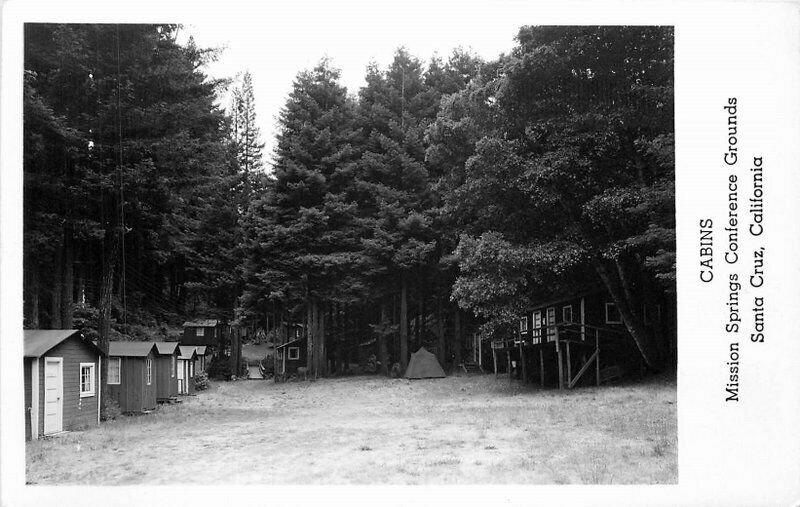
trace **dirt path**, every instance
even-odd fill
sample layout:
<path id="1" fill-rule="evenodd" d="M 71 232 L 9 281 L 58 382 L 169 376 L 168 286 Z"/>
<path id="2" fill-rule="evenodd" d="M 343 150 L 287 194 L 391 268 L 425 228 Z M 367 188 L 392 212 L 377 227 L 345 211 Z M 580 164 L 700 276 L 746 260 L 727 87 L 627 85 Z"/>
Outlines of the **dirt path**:
<path id="1" fill-rule="evenodd" d="M 147 416 L 125 417 L 97 428 L 27 444 L 27 481 L 40 484 L 243 483 L 363 484 L 468 483 L 676 483 L 677 477 L 676 383 L 656 380 L 640 385 L 580 389 L 563 393 L 519 387 L 487 374 L 418 381 L 358 377 L 280 384 L 263 381 L 215 382 L 210 390 Z"/>

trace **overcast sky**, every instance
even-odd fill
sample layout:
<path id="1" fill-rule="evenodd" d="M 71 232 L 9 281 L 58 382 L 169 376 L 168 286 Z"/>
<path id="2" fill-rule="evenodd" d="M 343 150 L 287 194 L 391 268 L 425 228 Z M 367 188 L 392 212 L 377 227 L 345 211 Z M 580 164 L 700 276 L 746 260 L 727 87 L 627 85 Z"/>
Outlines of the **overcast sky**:
<path id="1" fill-rule="evenodd" d="M 245 17 L 240 10 L 222 12 L 217 17 L 185 21 L 181 40 L 192 34 L 200 47 L 225 47 L 218 61 L 208 66 L 207 71 L 212 77 L 231 77 L 248 69 L 253 77 L 258 119 L 267 154 L 272 151 L 277 116 L 291 89 L 292 81 L 298 72 L 312 67 L 327 55 L 342 72 L 341 81 L 352 95 L 363 85 L 368 63 L 376 60 L 383 68 L 391 62 L 395 49 L 402 45 L 425 63 L 436 53 L 445 60 L 456 46 L 468 49 L 489 60 L 510 51 L 514 44 L 513 38 L 522 24 L 534 24 L 535 20 L 520 16 L 515 2 L 498 4 L 492 8 L 468 4 L 441 5 L 414 0 L 388 8 L 359 3 L 327 4 L 300 2 L 285 3 L 278 8 L 256 10 Z"/>

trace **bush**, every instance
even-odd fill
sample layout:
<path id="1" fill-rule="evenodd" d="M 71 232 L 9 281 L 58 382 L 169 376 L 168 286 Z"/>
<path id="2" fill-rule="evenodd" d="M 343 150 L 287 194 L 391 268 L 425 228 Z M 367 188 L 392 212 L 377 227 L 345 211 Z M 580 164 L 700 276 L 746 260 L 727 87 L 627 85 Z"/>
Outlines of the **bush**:
<path id="1" fill-rule="evenodd" d="M 207 369 L 208 377 L 214 379 L 229 380 L 234 374 L 234 373 L 230 365 L 230 358 L 225 355 L 220 355 L 212 358 Z"/>
<path id="2" fill-rule="evenodd" d="M 208 375 L 204 372 L 197 374 L 194 378 L 195 386 L 196 390 L 200 391 L 208 389 L 209 385 L 209 380 Z"/>
<path id="3" fill-rule="evenodd" d="M 122 412 L 119 405 L 116 400 L 109 398 L 111 397 L 106 396 L 103 400 L 101 411 L 101 420 L 106 421 L 113 420 L 122 415 Z"/>

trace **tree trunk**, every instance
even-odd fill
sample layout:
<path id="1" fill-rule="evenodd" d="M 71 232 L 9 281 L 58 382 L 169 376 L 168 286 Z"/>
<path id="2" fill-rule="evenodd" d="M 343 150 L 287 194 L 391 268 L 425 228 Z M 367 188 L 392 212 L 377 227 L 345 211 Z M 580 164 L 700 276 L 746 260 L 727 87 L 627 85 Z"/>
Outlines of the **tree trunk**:
<path id="1" fill-rule="evenodd" d="M 437 297 L 437 330 L 438 358 L 441 365 L 445 365 L 445 347 L 444 324 L 443 306 L 441 297 Z"/>
<path id="2" fill-rule="evenodd" d="M 105 233 L 111 232 L 109 239 L 108 237 L 109 244 L 106 251 L 103 264 L 99 306 L 99 326 L 98 346 L 107 358 L 108 352 L 108 343 L 110 338 L 111 316 L 114 277 L 119 246 L 119 238 L 116 230 L 110 229 Z M 101 400 L 107 400 L 108 392 L 107 387 L 108 365 L 108 361 L 102 361 L 101 370 Z"/>
<path id="3" fill-rule="evenodd" d="M 74 247 L 71 227 L 65 229 L 64 242 L 64 270 L 62 299 L 61 303 L 62 307 L 61 317 L 63 329 L 71 329 L 73 325 L 74 286 Z"/>
<path id="4" fill-rule="evenodd" d="M 54 271 L 51 298 L 50 329 L 62 329 L 62 297 L 64 289 L 63 268 L 63 248 L 61 242 L 56 246 L 56 250 L 54 258 Z"/>
<path id="5" fill-rule="evenodd" d="M 407 283 L 406 276 L 403 275 L 401 283 L 400 319 L 400 363 L 402 372 L 405 373 L 408 363 L 408 323 L 407 300 Z"/>
<path id="6" fill-rule="evenodd" d="M 380 328 L 377 334 L 378 346 L 378 358 L 380 362 L 380 371 L 383 376 L 388 376 L 389 372 L 388 363 L 389 361 L 386 341 L 387 335 L 383 332 L 389 324 L 388 319 L 388 312 L 385 298 L 382 298 L 380 309 L 381 313 L 380 320 Z"/>
<path id="7" fill-rule="evenodd" d="M 309 295 L 306 304 L 307 309 L 306 324 L 307 353 L 306 364 L 309 373 L 313 373 L 314 369 L 314 342 L 313 340 L 315 319 L 314 318 L 314 305 Z"/>
<path id="8" fill-rule="evenodd" d="M 29 312 L 27 321 L 28 325 L 31 329 L 37 329 L 40 327 L 39 314 L 39 292 L 40 288 L 39 281 L 39 267 L 35 265 L 30 269 L 29 282 L 30 280 L 29 293 L 29 298 L 30 302 L 29 307 Z"/>
<path id="9" fill-rule="evenodd" d="M 618 308 L 621 318 L 632 337 L 646 365 L 657 371 L 661 369 L 649 332 L 644 324 L 641 314 L 635 307 L 635 299 L 631 299 L 632 288 L 627 276 L 624 264 L 619 259 L 615 263 L 615 272 L 607 268 L 600 260 L 594 262 L 596 271 L 608 289 Z"/>
<path id="10" fill-rule="evenodd" d="M 316 350 L 317 364 L 315 376 L 325 376 L 327 373 L 327 363 L 325 347 L 325 317 L 326 311 L 323 305 L 316 304 L 317 309 L 316 310 L 318 321 L 316 328 L 316 337 L 315 341 L 316 345 Z"/>
<path id="11" fill-rule="evenodd" d="M 462 342 L 461 337 L 461 312 L 457 305 L 456 305 L 454 317 L 454 336 L 453 343 L 454 365 L 456 367 L 462 363 L 461 355 L 461 346 Z"/>

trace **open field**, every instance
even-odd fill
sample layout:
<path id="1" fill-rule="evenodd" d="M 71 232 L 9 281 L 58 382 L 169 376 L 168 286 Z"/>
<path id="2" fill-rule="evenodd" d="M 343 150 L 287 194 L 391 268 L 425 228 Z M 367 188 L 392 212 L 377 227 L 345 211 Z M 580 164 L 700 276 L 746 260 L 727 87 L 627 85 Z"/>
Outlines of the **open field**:
<path id="1" fill-rule="evenodd" d="M 415 381 L 374 377 L 354 377 L 280 384 L 264 381 L 214 382 L 209 390 L 149 415 L 125 417 L 94 429 L 26 443 L 27 482 L 38 484 L 250 484 L 291 483 L 317 484 L 516 483 L 526 484 L 609 483 L 677 483 L 677 430 L 675 381 L 655 378 L 641 384 L 578 389 L 567 393 L 509 384 L 508 379 L 488 375 L 465 376 Z"/>

